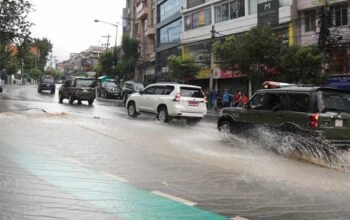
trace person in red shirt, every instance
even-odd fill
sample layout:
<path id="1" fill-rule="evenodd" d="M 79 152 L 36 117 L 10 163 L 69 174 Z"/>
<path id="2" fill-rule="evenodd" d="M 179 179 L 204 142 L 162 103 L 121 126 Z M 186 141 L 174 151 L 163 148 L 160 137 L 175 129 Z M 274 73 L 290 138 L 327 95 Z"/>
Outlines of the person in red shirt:
<path id="1" fill-rule="evenodd" d="M 248 104 L 249 99 L 246 93 L 243 93 L 242 96 L 241 101 L 241 105 L 244 107 L 246 107 Z"/>
<path id="2" fill-rule="evenodd" d="M 236 92 L 234 96 L 234 107 L 237 107 L 239 104 L 241 100 L 241 92 L 237 91 Z"/>

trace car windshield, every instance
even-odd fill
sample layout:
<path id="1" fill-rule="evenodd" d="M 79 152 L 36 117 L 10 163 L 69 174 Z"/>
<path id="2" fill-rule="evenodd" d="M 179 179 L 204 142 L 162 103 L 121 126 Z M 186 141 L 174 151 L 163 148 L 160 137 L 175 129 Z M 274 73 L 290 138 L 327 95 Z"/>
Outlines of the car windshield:
<path id="1" fill-rule="evenodd" d="M 93 79 L 77 79 L 76 82 L 76 87 L 93 87 L 94 81 Z"/>
<path id="2" fill-rule="evenodd" d="M 350 113 L 350 93 L 330 91 L 323 91 L 321 95 L 321 112 L 333 111 L 342 112 L 346 112 Z"/>
<path id="3" fill-rule="evenodd" d="M 139 83 L 134 83 L 134 90 L 136 91 L 140 91 L 144 89 L 144 88 L 143 84 Z"/>
<path id="4" fill-rule="evenodd" d="M 199 88 L 185 87 L 181 87 L 180 90 L 180 95 L 184 97 L 200 98 L 204 98 L 204 95 L 201 89 Z"/>
<path id="5" fill-rule="evenodd" d="M 117 83 L 115 82 L 106 82 L 105 86 L 108 87 L 114 87 L 115 88 L 119 87 Z"/>

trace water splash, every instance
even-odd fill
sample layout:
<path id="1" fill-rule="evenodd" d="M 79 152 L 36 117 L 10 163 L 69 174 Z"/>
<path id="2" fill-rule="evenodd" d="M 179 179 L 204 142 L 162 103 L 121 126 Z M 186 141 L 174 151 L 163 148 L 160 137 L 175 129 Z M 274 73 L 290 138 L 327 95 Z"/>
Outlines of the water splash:
<path id="1" fill-rule="evenodd" d="M 256 128 L 247 130 L 247 131 L 238 135 L 234 135 L 223 132 L 220 135 L 223 141 L 237 147 L 237 146 L 242 147 L 265 149 L 287 157 L 304 161 L 329 168 L 345 171 L 350 171 L 350 154 L 343 150 L 337 148 L 333 145 L 326 141 L 314 136 L 303 134 L 297 134 L 290 132 L 284 132 L 268 129 L 265 127 L 258 127 Z"/>

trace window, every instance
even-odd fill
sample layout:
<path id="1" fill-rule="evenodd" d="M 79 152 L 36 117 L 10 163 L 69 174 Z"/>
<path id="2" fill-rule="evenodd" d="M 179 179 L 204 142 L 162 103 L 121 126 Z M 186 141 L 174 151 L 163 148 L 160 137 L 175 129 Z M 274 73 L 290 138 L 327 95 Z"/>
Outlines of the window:
<path id="1" fill-rule="evenodd" d="M 223 4 L 222 7 L 222 21 L 225 21 L 229 19 L 229 4 L 227 3 L 228 4 Z"/>
<path id="2" fill-rule="evenodd" d="M 264 99 L 265 95 L 260 93 L 261 94 L 256 94 L 253 98 L 249 103 L 249 107 L 253 109 L 256 109 L 257 110 L 262 108 L 264 101 Z"/>
<path id="3" fill-rule="evenodd" d="M 220 6 L 216 6 L 215 9 L 215 22 L 217 23 L 222 21 L 222 12 L 221 8 L 222 10 L 221 4 Z"/>
<path id="4" fill-rule="evenodd" d="M 238 18 L 244 16 L 245 12 L 244 4 L 244 0 L 235 0 L 228 3 L 222 4 L 215 7 L 215 21 L 216 23 L 229 20 L 229 19 L 233 19 Z"/>
<path id="5" fill-rule="evenodd" d="M 332 22 L 333 26 L 343 26 L 348 24 L 348 9 L 347 11 L 348 6 L 346 5 L 336 5 L 331 7 L 330 12 L 332 18 Z"/>
<path id="6" fill-rule="evenodd" d="M 286 108 L 285 99 L 286 101 L 285 94 L 281 94 L 271 93 L 272 94 L 268 94 L 266 98 L 268 99 L 264 101 L 266 102 L 265 103 L 263 108 L 266 110 L 271 110 L 275 111 L 280 110 L 285 110 Z"/>
<path id="7" fill-rule="evenodd" d="M 310 96 L 306 94 L 289 94 L 289 109 L 290 111 L 301 112 L 309 112 L 310 110 Z"/>
<path id="8" fill-rule="evenodd" d="M 190 8 L 201 4 L 205 3 L 205 0 L 187 0 L 187 8 Z"/>
<path id="9" fill-rule="evenodd" d="M 211 24 L 211 12 L 210 8 L 207 8 L 207 9 L 193 13 L 193 14 L 186 16 L 185 17 L 186 26 L 185 24 L 185 30 L 195 29 L 201 27 L 206 26 Z"/>
<path id="10" fill-rule="evenodd" d="M 158 22 L 161 22 L 174 15 L 181 12 L 182 0 L 169 0 L 160 5 L 158 10 L 159 10 Z"/>
<path id="11" fill-rule="evenodd" d="M 305 23 L 305 32 L 316 31 L 316 19 L 315 12 L 306 12 L 304 16 L 306 17 L 304 17 Z"/>
<path id="12" fill-rule="evenodd" d="M 181 19 L 178 20 L 165 26 L 160 29 L 160 33 L 159 44 L 162 45 L 167 44 L 178 43 L 180 42 L 181 26 Z"/>
<path id="13" fill-rule="evenodd" d="M 94 82 L 94 80 L 92 79 L 77 79 L 76 82 L 76 87 L 92 87 Z"/>
<path id="14" fill-rule="evenodd" d="M 204 95 L 201 89 L 197 88 L 185 87 L 181 87 L 180 90 L 180 95 L 184 97 L 200 98 L 204 98 Z"/>
<path id="15" fill-rule="evenodd" d="M 150 87 L 144 90 L 143 94 L 147 95 L 151 95 L 154 94 L 155 87 L 153 86 L 151 87 Z"/>
<path id="16" fill-rule="evenodd" d="M 174 86 L 166 86 L 163 91 L 164 96 L 165 95 L 169 95 L 173 92 L 174 88 Z"/>

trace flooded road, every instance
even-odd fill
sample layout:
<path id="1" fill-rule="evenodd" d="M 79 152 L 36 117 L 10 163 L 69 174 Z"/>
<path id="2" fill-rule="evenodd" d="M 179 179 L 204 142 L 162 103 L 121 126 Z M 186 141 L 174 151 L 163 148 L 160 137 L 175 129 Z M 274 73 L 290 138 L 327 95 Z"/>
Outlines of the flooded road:
<path id="1" fill-rule="evenodd" d="M 274 153 L 265 146 L 265 142 L 269 142 L 269 136 L 265 133 L 265 140 L 255 144 L 242 140 L 223 141 L 216 129 L 215 119 L 208 119 L 192 127 L 181 121 L 175 121 L 169 124 L 160 123 L 150 116 L 142 116 L 131 120 L 117 102 L 95 101 L 94 106 L 59 104 L 57 97 L 46 94 L 37 94 L 35 86 L 14 86 L 5 88 L 4 94 L 0 98 L 0 208 L 0 219 L 78 219 L 120 219 L 223 219 L 239 216 L 249 219 L 350 219 L 350 176 L 349 172 L 325 168 L 301 161 L 291 159 Z"/>

